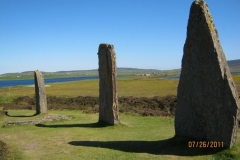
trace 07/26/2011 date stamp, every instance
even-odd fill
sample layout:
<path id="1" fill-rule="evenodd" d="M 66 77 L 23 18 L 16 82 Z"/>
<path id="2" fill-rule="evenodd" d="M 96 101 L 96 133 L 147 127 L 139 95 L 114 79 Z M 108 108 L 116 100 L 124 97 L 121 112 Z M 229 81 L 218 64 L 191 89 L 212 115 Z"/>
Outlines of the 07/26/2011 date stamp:
<path id="1" fill-rule="evenodd" d="M 188 143 L 188 147 L 191 148 L 223 148 L 224 146 L 224 142 L 214 141 L 189 141 Z"/>

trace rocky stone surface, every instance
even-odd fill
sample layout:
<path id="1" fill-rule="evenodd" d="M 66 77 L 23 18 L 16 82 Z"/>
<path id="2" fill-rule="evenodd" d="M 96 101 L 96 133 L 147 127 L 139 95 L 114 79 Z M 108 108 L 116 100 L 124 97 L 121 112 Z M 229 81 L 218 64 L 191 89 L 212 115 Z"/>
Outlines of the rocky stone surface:
<path id="1" fill-rule="evenodd" d="M 34 72 L 35 84 L 35 88 L 36 104 L 36 113 L 38 114 L 47 113 L 47 101 L 45 89 L 44 78 L 42 74 L 39 70 L 37 70 Z"/>
<path id="2" fill-rule="evenodd" d="M 219 40 L 218 33 L 214 26 L 214 23 L 206 2 L 202 0 L 195 0 L 191 6 L 187 29 L 187 36 L 184 48 L 184 54 L 182 60 L 182 69 L 177 94 L 177 105 L 175 115 L 175 132 L 176 136 L 183 136 L 195 138 L 201 140 L 223 142 L 225 148 L 231 148 L 237 140 L 238 123 L 237 118 L 239 106 L 238 99 L 238 95 L 235 84 L 233 80 L 227 64 L 226 59 Z"/>
<path id="3" fill-rule="evenodd" d="M 17 121 L 9 121 L 4 123 L 4 126 L 17 125 L 33 124 L 37 124 L 45 122 L 57 121 L 64 120 L 71 120 L 72 118 L 72 116 L 56 115 L 52 115 L 54 116 L 48 116 L 41 118 L 33 119 L 33 120 Z"/>
<path id="4" fill-rule="evenodd" d="M 98 68 L 99 74 L 99 121 L 104 121 L 110 124 L 117 124 L 120 122 L 119 119 L 119 113 L 118 102 L 117 91 L 116 76 L 117 72 L 116 67 L 116 57 L 114 49 L 114 46 L 109 44 L 100 44 L 99 47 L 98 51 L 99 65 L 99 70 Z"/>

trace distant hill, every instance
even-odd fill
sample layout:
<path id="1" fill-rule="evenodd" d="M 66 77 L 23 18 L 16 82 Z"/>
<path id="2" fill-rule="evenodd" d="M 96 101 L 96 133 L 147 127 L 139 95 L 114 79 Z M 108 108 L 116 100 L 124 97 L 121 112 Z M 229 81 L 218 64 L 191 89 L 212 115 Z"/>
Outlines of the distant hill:
<path id="1" fill-rule="evenodd" d="M 124 67 L 118 67 L 117 69 L 118 75 L 123 75 L 138 74 L 151 73 L 155 72 L 161 74 L 169 73 L 172 74 L 180 74 L 180 70 L 182 69 L 165 70 L 149 69 L 130 68 Z M 43 74 L 46 75 L 65 75 L 69 74 L 74 75 L 72 74 L 81 75 L 94 75 L 98 74 L 98 69 L 94 69 L 90 70 L 80 70 L 64 71 L 50 72 L 46 72 L 42 71 Z M 240 72 L 240 59 L 236 59 L 238 60 L 231 60 L 227 61 L 229 67 L 231 71 L 232 72 Z M 3 76 L 10 76 L 8 75 L 14 76 L 29 75 L 33 75 L 34 71 L 24 71 L 26 72 L 16 73 L 7 73 L 0 75 Z"/>
<path id="2" fill-rule="evenodd" d="M 44 74 L 72 74 L 77 73 L 81 74 L 86 73 L 91 74 L 98 73 L 98 69 L 94 69 L 90 70 L 78 70 L 66 71 L 62 71 L 50 72 L 40 71 Z M 118 69 L 117 67 L 117 72 L 153 72 L 160 71 L 162 70 L 150 69 L 143 69 L 133 68 L 129 68 L 119 67 Z M 23 71 L 25 72 L 17 73 L 8 73 L 2 74 L 2 76 L 15 75 L 13 76 L 26 75 L 33 75 L 34 73 L 34 71 Z"/>
<path id="3" fill-rule="evenodd" d="M 240 72 L 240 59 L 236 60 L 232 60 L 226 62 L 228 62 L 228 65 L 231 71 L 234 72 Z"/>

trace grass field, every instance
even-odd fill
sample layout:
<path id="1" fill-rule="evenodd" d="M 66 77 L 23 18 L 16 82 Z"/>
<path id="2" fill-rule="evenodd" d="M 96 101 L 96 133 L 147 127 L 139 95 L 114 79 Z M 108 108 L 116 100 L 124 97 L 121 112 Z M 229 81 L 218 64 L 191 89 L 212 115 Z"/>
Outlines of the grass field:
<path id="1" fill-rule="evenodd" d="M 163 80 L 158 77 L 150 77 L 132 76 L 134 77 L 118 78 L 117 82 L 118 90 L 118 96 L 149 97 L 157 96 L 176 95 L 177 91 L 178 79 Z M 86 80 L 84 81 L 80 81 L 60 83 L 51 83 L 47 84 L 46 91 L 47 95 L 53 96 L 66 97 L 89 96 L 99 96 L 99 80 Z M 11 102 L 15 98 L 19 96 L 34 96 L 35 93 L 34 86 L 16 86 L 16 87 L 6 88 L 0 88 L 0 102 Z M 240 92 L 240 75 L 233 75 L 233 78 L 236 84 L 239 94 Z"/>
<path id="2" fill-rule="evenodd" d="M 176 95 L 177 91 L 178 79 L 168 80 L 162 80 L 158 77 L 149 77 L 133 76 L 135 77 L 120 78 L 117 80 L 118 90 L 118 96 L 123 96 L 146 97 L 161 96 L 170 95 Z M 87 96 L 99 96 L 99 80 L 86 80 L 84 81 L 80 81 L 60 83 L 51 83 L 47 84 L 46 91 L 47 95 L 54 96 L 66 97 Z M 34 96 L 35 92 L 34 86 L 16 86 L 16 87 L 6 88 L 0 88 L 0 102 L 11 102 L 15 98 L 19 96 Z"/>
<path id="3" fill-rule="evenodd" d="M 187 141 L 178 141 L 171 138 L 174 136 L 174 119 L 166 117 L 147 117 L 135 116 L 123 114 L 120 116 L 122 124 L 114 126 L 102 126 L 95 124 L 98 120 L 98 114 L 84 114 L 80 111 L 50 111 L 47 115 L 74 115 L 73 119 L 69 121 L 51 122 L 34 125 L 10 126 L 1 128 L 0 133 L 1 140 L 2 140 L 10 146 L 11 155 L 10 159 L 29 159 L 34 160 L 47 159 L 51 160 L 56 159 L 62 160 L 69 159 L 105 159 L 174 159 L 172 160 L 179 159 L 224 159 L 227 157 L 238 158 L 240 151 L 240 140 L 238 140 L 235 146 L 230 150 L 218 152 L 212 148 L 212 150 L 188 148 L 188 144 Z M 8 112 L 12 117 L 5 116 L 0 119 L 0 125 L 7 121 L 33 119 L 39 117 L 26 117 L 33 115 L 34 111 L 12 110 Z"/>
<path id="4" fill-rule="evenodd" d="M 195 149 L 187 147 L 187 141 L 180 141 L 172 138 L 174 135 L 174 119 L 166 117 L 146 117 L 123 114 L 120 115 L 121 125 L 104 127 L 96 124 L 98 120 L 98 114 L 85 114 L 80 111 L 49 111 L 48 115 L 74 115 L 73 119 L 69 121 L 65 121 L 44 123 L 37 125 L 29 125 L 2 127 L 0 130 L 0 140 L 4 141 L 10 148 L 11 154 L 11 159 L 96 159 L 189 159 L 240 159 L 240 139 L 238 138 L 237 142 L 232 149 L 219 152 L 215 150 Z M 168 80 L 163 80 L 158 77 L 146 77 L 134 76 L 136 77 L 118 78 L 118 96 L 148 97 L 172 95 L 176 95 L 177 91 L 178 79 Z M 63 97 L 90 96 L 98 96 L 99 92 L 98 87 L 98 80 L 88 80 L 84 81 L 50 84 L 46 89 L 47 95 Z M 28 87 L 11 87 L 11 89 L 5 88 L 0 88 L 0 102 L 10 102 L 15 98 L 19 96 L 34 96 L 34 87 Z M 10 116 L 0 117 L 0 125 L 2 126 L 6 121 L 10 121 L 32 119 L 38 118 L 39 116 L 30 117 L 36 112 L 29 110 L 8 110 Z M 238 88 L 238 92 L 240 92 L 240 75 L 234 75 L 233 78 Z M 237 134 L 239 138 L 240 130 Z"/>

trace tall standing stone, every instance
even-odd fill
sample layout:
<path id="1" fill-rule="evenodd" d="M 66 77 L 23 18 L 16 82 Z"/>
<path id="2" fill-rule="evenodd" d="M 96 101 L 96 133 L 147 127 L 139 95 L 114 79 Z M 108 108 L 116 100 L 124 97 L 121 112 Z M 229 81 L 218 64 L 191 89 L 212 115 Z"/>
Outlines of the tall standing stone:
<path id="1" fill-rule="evenodd" d="M 175 116 L 175 136 L 183 136 L 195 138 L 200 140 L 204 140 L 220 142 L 222 148 L 222 143 L 224 148 L 231 148 L 234 144 L 236 142 L 238 127 L 237 115 L 239 106 L 238 101 L 238 95 L 235 84 L 233 80 L 227 64 L 226 59 L 220 44 L 217 31 L 214 26 L 214 23 L 205 0 L 195 0 L 191 6 L 187 30 L 187 36 L 184 48 L 184 54 L 182 60 L 182 69 L 177 94 L 177 106 Z"/>
<path id="2" fill-rule="evenodd" d="M 37 71 L 34 71 L 35 84 L 35 88 L 36 104 L 36 113 L 39 114 L 43 113 L 47 113 L 47 101 L 45 89 L 44 78 L 42 74 L 39 70 L 35 70 Z"/>
<path id="3" fill-rule="evenodd" d="M 118 103 L 116 77 L 117 72 L 116 67 L 116 57 L 114 49 L 114 46 L 109 44 L 100 44 L 99 47 L 98 51 L 99 65 L 99 70 L 98 68 L 99 74 L 99 121 L 103 121 L 108 123 L 111 124 L 117 124 L 120 122 L 119 117 L 119 112 Z"/>

